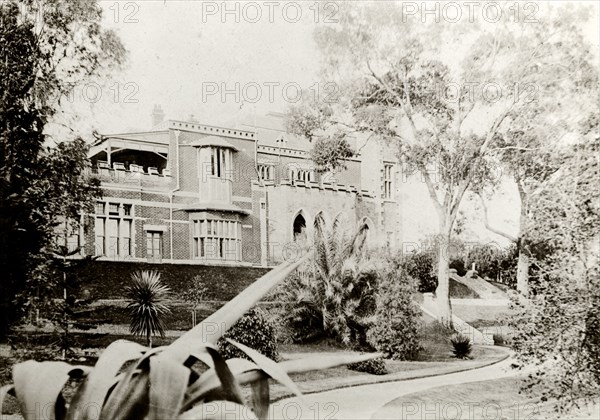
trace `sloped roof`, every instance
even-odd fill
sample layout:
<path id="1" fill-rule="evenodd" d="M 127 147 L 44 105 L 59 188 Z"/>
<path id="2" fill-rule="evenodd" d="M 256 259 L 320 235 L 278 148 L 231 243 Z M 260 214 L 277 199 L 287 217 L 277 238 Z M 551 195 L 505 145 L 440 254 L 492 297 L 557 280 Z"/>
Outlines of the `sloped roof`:
<path id="1" fill-rule="evenodd" d="M 179 207 L 181 210 L 192 211 L 217 211 L 230 212 L 242 214 L 251 214 L 250 210 L 243 209 L 235 205 L 230 203 L 216 202 L 198 202 L 200 203 L 185 204 Z"/>
<path id="2" fill-rule="evenodd" d="M 215 147 L 228 148 L 237 151 L 238 149 L 222 137 L 211 135 L 212 136 L 207 136 L 194 141 L 190 143 L 191 146 L 198 147 Z"/>

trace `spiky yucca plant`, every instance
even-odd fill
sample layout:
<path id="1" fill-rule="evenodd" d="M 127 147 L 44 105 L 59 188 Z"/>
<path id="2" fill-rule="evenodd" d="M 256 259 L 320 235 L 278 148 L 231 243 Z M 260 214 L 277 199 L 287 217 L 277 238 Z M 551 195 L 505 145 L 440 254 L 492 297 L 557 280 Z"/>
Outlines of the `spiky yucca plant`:
<path id="1" fill-rule="evenodd" d="M 156 271 L 139 271 L 132 274 L 131 278 L 132 282 L 126 288 L 126 294 L 128 302 L 127 308 L 130 310 L 131 319 L 130 330 L 133 335 L 138 335 L 146 337 L 148 347 L 152 347 L 152 335 L 158 334 L 162 337 L 164 337 L 165 326 L 163 316 L 171 312 L 166 302 L 170 289 L 160 281 L 160 273 Z"/>
<path id="2" fill-rule="evenodd" d="M 464 335 L 456 333 L 452 336 L 450 340 L 453 347 L 453 353 L 456 358 L 465 359 L 469 356 L 472 350 L 472 347 L 470 338 Z"/>
<path id="3" fill-rule="evenodd" d="M 26 420 L 40 419 L 73 420 L 115 420 L 216 419 L 231 415 L 232 408 L 237 408 L 238 418 L 256 417 L 266 420 L 269 410 L 269 378 L 283 384 L 299 395 L 299 391 L 287 374 L 329 368 L 382 356 L 378 354 L 355 356 L 323 356 L 285 361 L 278 363 L 241 344 L 230 342 L 247 354 L 252 361 L 236 358 L 225 361 L 214 345 L 227 329 L 300 264 L 303 259 L 295 263 L 285 263 L 269 272 L 209 317 L 168 346 L 151 349 L 129 341 L 119 340 L 104 350 L 94 368 L 74 366 L 61 362 L 41 362 L 29 361 L 15 365 L 13 369 L 13 384 L 0 388 L 0 411 L 7 394 L 16 396 Z M 251 385 L 253 400 L 251 413 L 244 405 L 240 385 Z M 73 395 L 67 402 L 63 391 L 65 384 L 75 377 L 82 378 Z"/>

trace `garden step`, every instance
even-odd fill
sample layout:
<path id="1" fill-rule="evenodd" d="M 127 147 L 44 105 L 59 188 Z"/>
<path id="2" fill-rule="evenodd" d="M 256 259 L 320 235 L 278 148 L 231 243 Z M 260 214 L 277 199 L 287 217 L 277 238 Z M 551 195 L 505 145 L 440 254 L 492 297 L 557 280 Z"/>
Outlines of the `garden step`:
<path id="1" fill-rule="evenodd" d="M 452 319 L 454 328 L 457 332 L 470 338 L 473 344 L 494 345 L 493 334 L 486 333 L 486 334 L 472 326 L 459 317 L 453 314 Z M 437 308 L 434 297 L 430 294 L 426 293 L 424 295 L 424 300 L 423 304 L 418 304 L 422 311 L 437 320 Z"/>
<path id="2" fill-rule="evenodd" d="M 450 273 L 450 278 L 470 288 L 478 294 L 479 294 L 482 299 L 507 299 L 507 296 L 505 292 L 493 285 L 478 276 L 472 277 L 459 277 L 456 273 Z"/>

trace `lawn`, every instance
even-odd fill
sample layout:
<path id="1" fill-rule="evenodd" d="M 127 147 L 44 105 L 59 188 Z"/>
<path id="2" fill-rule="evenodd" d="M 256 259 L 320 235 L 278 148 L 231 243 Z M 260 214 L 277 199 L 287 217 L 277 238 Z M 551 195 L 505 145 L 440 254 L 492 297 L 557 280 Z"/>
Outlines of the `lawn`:
<path id="1" fill-rule="evenodd" d="M 360 385 L 411 379 L 455 372 L 485 366 L 506 357 L 507 353 L 498 348 L 490 347 L 474 347 L 472 360 L 458 360 L 448 355 L 446 361 L 404 361 L 386 360 L 385 363 L 389 373 L 385 375 L 374 375 L 353 371 L 344 366 L 336 368 L 293 375 L 290 376 L 302 392 L 307 394 L 317 392 Z M 292 395 L 287 389 L 277 384 L 273 384 L 271 394 L 272 399 L 277 400 Z"/>
<path id="2" fill-rule="evenodd" d="M 292 375 L 293 379 L 303 393 L 313 393 L 333 389 L 372 383 L 392 381 L 452 372 L 484 366 L 505 357 L 506 353 L 498 348 L 474 347 L 471 360 L 458 360 L 453 357 L 448 339 L 452 332 L 441 327 L 429 319 L 424 319 L 423 327 L 420 331 L 420 341 L 423 348 L 416 361 L 398 361 L 386 360 L 385 364 L 389 373 L 385 375 L 373 375 L 351 370 L 344 366 L 332 369 Z M 3 347 L 4 353 L 0 355 L 0 385 L 10 382 L 10 374 L 12 363 L 32 357 L 38 360 L 53 358 L 57 353 L 37 352 L 58 341 L 56 334 L 32 332 L 28 334 L 21 334 L 13 337 L 16 347 L 33 349 L 34 353 L 7 355 L 8 346 Z M 279 351 L 283 360 L 308 357 L 321 354 L 351 354 L 356 352 L 351 351 L 332 340 L 326 339 L 317 342 L 306 344 L 295 344 L 283 343 L 279 345 Z M 144 343 L 143 339 L 127 335 L 78 332 L 71 334 L 72 344 L 80 349 L 90 349 L 92 354 L 84 359 L 76 358 L 70 362 L 81 364 L 92 364 L 96 361 L 95 350 L 99 351 L 115 340 L 124 338 Z M 274 401 L 291 395 L 289 390 L 278 384 L 272 383 L 271 397 Z M 8 403 L 4 408 L 5 413 L 19 412 L 15 402 L 9 399 Z M 155 345 L 167 345 L 176 338 L 172 336 L 161 339 L 155 339 Z M 109 313 L 105 315 L 119 316 Z"/>
<path id="3" fill-rule="evenodd" d="M 378 419 L 401 419 L 405 420 L 431 418 L 446 418 L 470 420 L 477 419 L 503 419 L 503 420 L 556 418 L 553 410 L 554 402 L 541 403 L 536 395 L 523 394 L 519 392 L 522 381 L 519 377 L 506 378 L 433 388 L 428 390 L 400 397 L 384 406 L 372 417 Z M 561 415 L 557 418 L 565 419 L 600 419 L 600 413 L 597 406 L 590 412 L 585 409 L 574 412 L 567 416 Z"/>

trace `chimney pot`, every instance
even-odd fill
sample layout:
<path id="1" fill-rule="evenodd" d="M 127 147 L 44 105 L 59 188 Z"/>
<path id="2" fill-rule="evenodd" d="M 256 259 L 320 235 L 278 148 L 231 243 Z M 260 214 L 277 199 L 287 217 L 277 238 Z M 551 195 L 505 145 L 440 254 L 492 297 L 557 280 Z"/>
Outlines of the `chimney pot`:
<path id="1" fill-rule="evenodd" d="M 161 105 L 155 104 L 151 115 L 152 119 L 152 125 L 153 127 L 158 125 L 159 124 L 164 120 L 165 116 L 164 112 L 162 109 Z"/>

